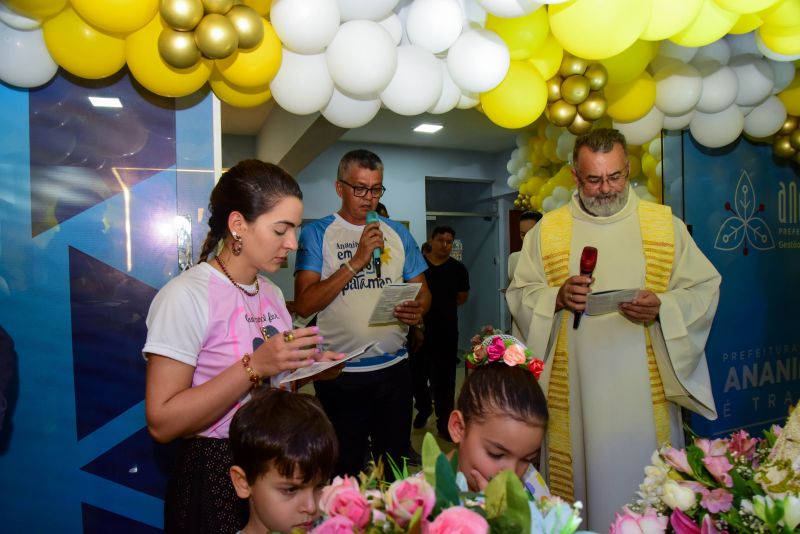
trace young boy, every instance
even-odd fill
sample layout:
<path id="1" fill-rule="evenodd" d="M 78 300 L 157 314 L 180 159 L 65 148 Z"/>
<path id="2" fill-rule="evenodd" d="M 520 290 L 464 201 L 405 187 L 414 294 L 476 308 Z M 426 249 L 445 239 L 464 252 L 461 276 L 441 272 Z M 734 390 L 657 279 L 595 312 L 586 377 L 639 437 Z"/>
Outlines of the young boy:
<path id="1" fill-rule="evenodd" d="M 334 429 L 317 400 L 309 395 L 277 390 L 268 390 L 258 393 L 235 414 L 230 427 L 230 444 L 234 464 L 230 470 L 231 480 L 238 496 L 249 500 L 249 521 L 240 534 L 262 534 L 266 532 L 288 533 L 295 529 L 310 530 L 319 515 L 318 504 L 322 487 L 327 483 L 332 473 L 338 454 L 338 447 Z"/>

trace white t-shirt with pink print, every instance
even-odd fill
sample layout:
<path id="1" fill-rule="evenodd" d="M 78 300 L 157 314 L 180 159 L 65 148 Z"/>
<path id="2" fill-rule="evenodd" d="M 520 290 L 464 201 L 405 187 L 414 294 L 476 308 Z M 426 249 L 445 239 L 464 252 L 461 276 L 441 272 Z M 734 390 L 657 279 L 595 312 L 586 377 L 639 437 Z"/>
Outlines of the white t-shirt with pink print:
<path id="1" fill-rule="evenodd" d="M 245 353 L 251 353 L 263 342 L 262 327 L 271 335 L 292 329 L 292 323 L 281 290 L 263 275 L 258 277 L 260 289 L 256 296 L 247 296 L 237 288 L 221 273 L 203 261 L 167 283 L 158 293 L 151 304 L 146 322 L 148 331 L 143 353 L 151 353 L 171 358 L 194 367 L 192 387 L 205 383 L 235 363 L 240 363 Z M 250 399 L 247 393 L 219 420 L 197 435 L 206 437 L 227 438 L 231 418 L 240 405 Z M 270 377 L 274 387 L 286 373 Z M 255 285 L 244 287 L 251 292 L 255 290 Z"/>

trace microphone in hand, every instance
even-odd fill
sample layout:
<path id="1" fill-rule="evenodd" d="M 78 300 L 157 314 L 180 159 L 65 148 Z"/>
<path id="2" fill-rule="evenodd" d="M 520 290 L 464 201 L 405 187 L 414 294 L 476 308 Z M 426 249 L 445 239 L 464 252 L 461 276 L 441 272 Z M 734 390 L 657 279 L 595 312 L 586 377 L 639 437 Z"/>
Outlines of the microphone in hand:
<path id="1" fill-rule="evenodd" d="M 373 261 L 375 268 L 376 276 L 381 278 L 381 256 L 382 252 L 381 247 L 377 247 L 372 251 L 373 257 Z M 380 219 L 378 213 L 374 211 L 367 212 L 366 220 L 367 224 L 374 223 L 378 223 Z"/>
<path id="2" fill-rule="evenodd" d="M 581 276 L 587 276 L 591 277 L 596 266 L 598 252 L 595 247 L 587 246 L 583 248 L 580 261 L 580 272 Z M 574 314 L 573 329 L 577 329 L 579 326 L 582 313 L 576 312 Z"/>

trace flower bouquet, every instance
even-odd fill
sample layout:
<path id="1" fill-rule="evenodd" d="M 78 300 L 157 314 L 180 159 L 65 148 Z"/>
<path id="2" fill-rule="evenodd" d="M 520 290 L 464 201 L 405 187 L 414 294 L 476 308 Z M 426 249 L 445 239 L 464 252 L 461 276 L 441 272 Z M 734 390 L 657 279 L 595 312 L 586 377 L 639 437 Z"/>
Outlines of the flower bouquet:
<path id="1" fill-rule="evenodd" d="M 440 450 L 433 436 L 426 434 L 423 444 L 423 472 L 409 476 L 405 466 L 401 469 L 390 461 L 396 481 L 390 484 L 382 480 L 382 466 L 379 464 L 357 478 L 338 477 L 323 490 L 320 506 L 324 517 L 312 534 L 377 533 L 474 534 L 495 533 L 536 534 L 540 533 L 573 534 L 580 523 L 580 503 L 572 506 L 558 498 L 552 498 L 540 503 L 530 499 L 518 477 L 511 471 L 502 472 L 492 479 L 483 493 L 468 492 L 465 476 L 457 471 L 457 456 L 449 459 Z"/>
<path id="2" fill-rule="evenodd" d="M 725 439 L 697 439 L 685 449 L 666 447 L 654 453 L 649 466 L 645 468 L 646 480 L 639 486 L 638 499 L 618 512 L 609 534 L 643 532 L 648 534 L 666 532 L 701 534 L 752 532 L 779 534 L 799 532 L 800 512 L 800 409 L 795 409 L 785 428 L 774 426 L 761 438 L 753 437 L 741 429 Z"/>

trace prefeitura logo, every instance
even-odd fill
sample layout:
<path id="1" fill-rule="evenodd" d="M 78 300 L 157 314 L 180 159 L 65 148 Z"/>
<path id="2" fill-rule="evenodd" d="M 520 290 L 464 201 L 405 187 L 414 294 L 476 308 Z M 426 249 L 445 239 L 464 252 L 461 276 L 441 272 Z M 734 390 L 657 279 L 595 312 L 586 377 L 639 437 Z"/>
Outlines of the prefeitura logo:
<path id="1" fill-rule="evenodd" d="M 754 188 L 747 172 L 743 170 L 736 187 L 733 207 L 730 202 L 725 202 L 725 209 L 734 214 L 723 221 L 716 238 L 714 247 L 719 250 L 728 251 L 733 251 L 743 246 L 742 251 L 743 255 L 748 255 L 750 248 L 758 250 L 767 250 L 775 248 L 775 243 L 768 225 L 757 213 L 765 212 L 765 208 L 763 203 L 757 205 Z"/>

